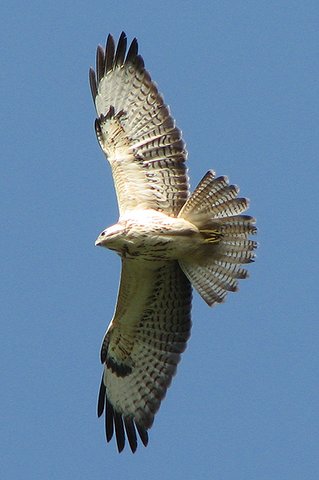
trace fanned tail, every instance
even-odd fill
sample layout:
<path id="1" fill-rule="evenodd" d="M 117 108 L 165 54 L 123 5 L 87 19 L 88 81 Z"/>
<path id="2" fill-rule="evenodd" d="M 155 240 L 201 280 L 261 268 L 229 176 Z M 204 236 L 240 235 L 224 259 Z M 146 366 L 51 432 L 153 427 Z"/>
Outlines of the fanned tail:
<path id="1" fill-rule="evenodd" d="M 210 305 L 223 302 L 228 291 L 236 291 L 238 287 L 238 279 L 248 278 L 248 271 L 240 266 L 254 261 L 254 252 L 258 243 L 249 239 L 249 235 L 256 234 L 255 220 L 253 217 L 241 214 L 248 208 L 249 203 L 246 198 L 238 198 L 239 188 L 234 185 L 229 185 L 228 179 L 224 176 L 215 178 L 214 171 L 209 171 L 204 177 L 183 207 L 179 215 L 197 226 L 203 238 L 202 249 L 198 254 L 180 261 L 180 266 L 195 288 L 205 301 Z"/>

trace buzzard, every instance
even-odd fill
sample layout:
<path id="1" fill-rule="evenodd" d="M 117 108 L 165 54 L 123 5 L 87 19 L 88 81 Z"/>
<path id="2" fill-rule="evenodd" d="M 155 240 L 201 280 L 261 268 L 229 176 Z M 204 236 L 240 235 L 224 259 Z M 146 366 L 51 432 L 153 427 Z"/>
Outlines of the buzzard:
<path id="1" fill-rule="evenodd" d="M 98 141 L 112 169 L 119 208 L 119 219 L 116 224 L 102 231 L 94 244 L 116 251 L 120 255 L 122 264 L 121 277 L 115 312 L 104 337 L 101 349 L 101 361 L 104 367 L 98 400 L 98 417 L 105 411 L 106 440 L 110 441 L 115 431 L 119 453 L 124 449 L 126 437 L 133 453 L 136 449 L 138 435 L 145 447 L 148 442 L 148 432 L 174 375 L 191 332 L 191 313 L 192 285 L 209 306 L 224 301 L 227 291 L 237 291 L 238 279 L 245 279 L 249 273 L 240 265 L 253 262 L 256 243 L 248 237 L 256 232 L 254 217 L 242 214 L 248 207 L 248 199 L 238 197 L 239 187 L 230 185 L 226 176 L 217 177 L 212 170 L 205 175 L 193 193 L 189 189 L 186 161 L 187 154 L 180 130 L 176 126 L 169 109 L 151 78 L 138 51 L 138 42 L 134 38 L 127 50 L 127 37 L 123 31 L 116 46 L 112 35 L 108 36 L 105 48 L 97 47 L 96 72 L 91 68 L 89 76 L 91 90 L 97 114 L 95 129 Z"/>

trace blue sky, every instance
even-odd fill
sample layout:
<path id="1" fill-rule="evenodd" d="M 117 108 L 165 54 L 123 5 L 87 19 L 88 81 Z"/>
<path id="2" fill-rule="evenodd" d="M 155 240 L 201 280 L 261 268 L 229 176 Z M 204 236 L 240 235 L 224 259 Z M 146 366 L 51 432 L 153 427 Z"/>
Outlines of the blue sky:
<path id="1" fill-rule="evenodd" d="M 25 2 L 13 0 L 0 7 L 1 59 L 1 177 L 2 253 L 1 310 L 1 417 L 0 434 L 2 479 L 159 479 L 278 480 L 317 479 L 319 474 L 318 375 L 318 225 L 315 212 L 318 205 L 319 44 L 318 25 L 319 7 L 316 1 L 161 1 L 85 1 Z M 114 442 L 106 446 L 103 421 L 96 418 L 96 401 L 101 372 L 99 360 L 100 342 L 113 313 L 117 291 L 120 263 L 115 254 L 93 247 L 97 233 L 117 220 L 117 207 L 110 171 L 93 133 L 94 111 L 87 80 L 88 67 L 94 63 L 97 43 L 103 43 L 109 31 L 118 36 L 123 29 L 130 39 L 137 35 L 144 60 L 183 132 L 189 152 L 189 169 L 193 188 L 210 167 L 240 186 L 242 194 L 251 198 L 251 212 L 258 220 L 260 246 L 256 263 L 250 267 L 251 276 L 226 303 L 211 310 L 194 294 L 192 336 L 172 385 L 150 431 L 150 443 L 146 450 L 141 446 L 134 456 L 127 449 L 119 456 Z"/>

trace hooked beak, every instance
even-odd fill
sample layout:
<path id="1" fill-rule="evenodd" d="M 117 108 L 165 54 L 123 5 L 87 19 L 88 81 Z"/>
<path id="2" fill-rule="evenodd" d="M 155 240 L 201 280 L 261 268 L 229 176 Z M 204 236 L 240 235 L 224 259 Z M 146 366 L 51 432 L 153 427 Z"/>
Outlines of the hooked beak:
<path id="1" fill-rule="evenodd" d="M 101 246 L 102 240 L 100 237 L 100 236 L 96 239 L 95 244 L 95 246 Z"/>

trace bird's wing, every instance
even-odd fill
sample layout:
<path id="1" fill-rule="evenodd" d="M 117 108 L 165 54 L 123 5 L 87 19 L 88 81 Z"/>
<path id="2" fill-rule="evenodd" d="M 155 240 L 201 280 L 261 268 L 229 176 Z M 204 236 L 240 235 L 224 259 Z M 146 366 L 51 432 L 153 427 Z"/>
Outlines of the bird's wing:
<path id="1" fill-rule="evenodd" d="M 127 41 L 126 36 L 122 32 L 116 49 L 113 37 L 108 35 L 105 51 L 100 45 L 97 50 L 96 72 L 90 68 L 90 85 L 98 117 L 95 123 L 96 134 L 101 147 L 111 165 L 119 206 L 120 216 L 129 210 L 140 209 L 154 209 L 176 216 L 188 197 L 189 186 L 185 162 L 187 153 L 179 130 L 155 84 L 144 67 L 143 59 L 138 53 L 138 45 L 135 38 L 126 53 Z"/>
<path id="2" fill-rule="evenodd" d="M 190 314 L 192 293 L 190 283 L 176 261 L 158 264 L 155 268 L 153 262 L 144 262 L 137 259 L 124 259 L 122 261 L 122 271 L 117 306 L 113 319 L 106 333 L 101 350 L 101 361 L 105 364 L 98 402 L 98 415 L 101 416 L 105 408 L 106 434 L 107 442 L 111 439 L 115 430 L 119 452 L 124 448 L 126 435 L 133 453 L 137 446 L 137 431 L 145 446 L 148 441 L 147 431 L 151 426 L 155 415 L 171 381 L 190 334 L 191 324 Z"/>

